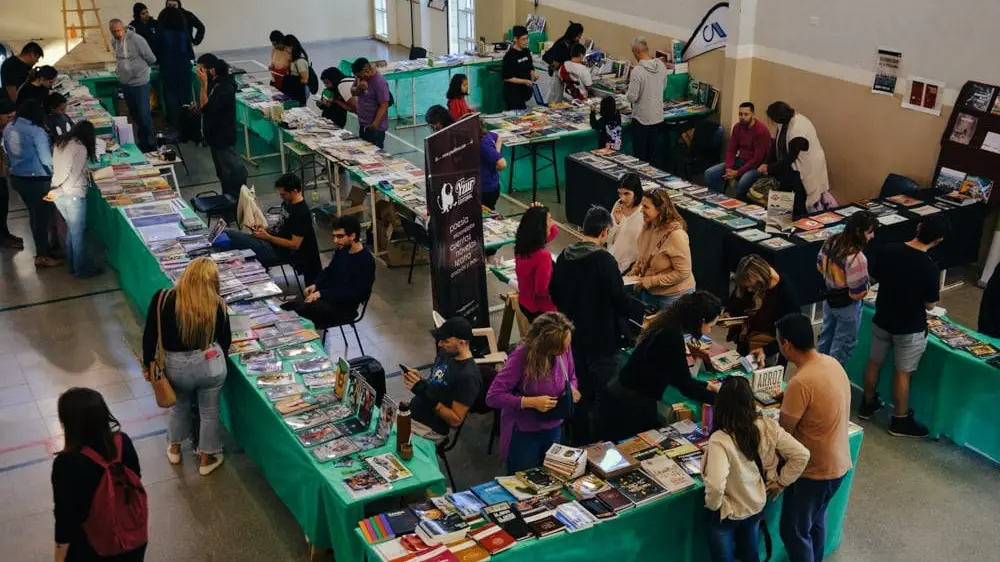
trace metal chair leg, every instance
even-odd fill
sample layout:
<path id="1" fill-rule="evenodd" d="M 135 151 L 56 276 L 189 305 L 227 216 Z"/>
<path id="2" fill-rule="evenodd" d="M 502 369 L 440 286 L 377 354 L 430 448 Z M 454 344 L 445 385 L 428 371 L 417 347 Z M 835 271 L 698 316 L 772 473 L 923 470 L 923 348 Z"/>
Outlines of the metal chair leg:
<path id="1" fill-rule="evenodd" d="M 189 176 L 190 174 L 187 163 L 183 156 L 180 146 L 180 142 L 174 143 L 174 145 L 178 156 L 181 160 L 181 162 L 185 170 L 185 174 Z"/>
<path id="2" fill-rule="evenodd" d="M 345 351 L 345 355 L 347 353 L 348 345 L 348 341 L 345 332 L 342 324 L 339 328 L 341 332 L 344 344 Z"/>
<path id="3" fill-rule="evenodd" d="M 498 434 L 499 428 L 499 410 L 494 410 L 493 420 L 492 425 L 490 432 L 490 437 L 488 442 L 487 455 L 491 455 L 494 442 L 495 438 Z"/>
<path id="4" fill-rule="evenodd" d="M 411 259 L 409 269 L 408 280 L 408 284 L 412 284 L 412 276 L 415 265 L 415 259 L 417 251 L 417 244 L 412 242 L 413 244 L 413 249 L 411 253 Z"/>
<path id="5" fill-rule="evenodd" d="M 363 357 L 365 354 L 362 343 L 359 336 L 355 323 L 351 323 L 351 326 L 359 346 L 359 350 L 360 350 Z"/>
<path id="6" fill-rule="evenodd" d="M 281 272 L 282 272 L 286 287 L 290 287 L 290 284 L 288 280 L 287 275 L 284 264 L 280 265 Z"/>

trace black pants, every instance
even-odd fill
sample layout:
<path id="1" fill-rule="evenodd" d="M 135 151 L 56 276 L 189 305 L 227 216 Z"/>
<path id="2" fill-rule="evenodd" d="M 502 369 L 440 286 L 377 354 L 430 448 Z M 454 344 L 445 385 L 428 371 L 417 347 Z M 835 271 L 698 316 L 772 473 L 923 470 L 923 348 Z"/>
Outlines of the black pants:
<path id="1" fill-rule="evenodd" d="M 531 96 L 530 89 L 527 93 L 525 92 L 526 86 L 513 84 L 509 85 L 505 84 L 503 93 L 504 105 L 504 110 L 523 110 L 527 108 L 526 100 Z"/>
<path id="2" fill-rule="evenodd" d="M 51 177 L 28 177 L 10 176 L 10 183 L 12 188 L 19 193 L 28 211 L 31 231 L 36 251 L 36 257 L 51 257 L 50 228 L 55 211 L 55 204 L 42 200 L 51 189 Z"/>
<path id="3" fill-rule="evenodd" d="M 542 314 L 541 312 L 537 313 L 534 313 L 525 308 L 523 305 L 519 303 L 519 307 L 521 311 L 527 319 L 529 323 L 533 323 L 536 318 Z"/>
<path id="4" fill-rule="evenodd" d="M 586 445 L 594 442 L 592 431 L 593 418 L 601 403 L 606 400 L 607 386 L 616 374 L 621 355 L 617 352 L 610 354 L 589 354 L 584 350 L 578 351 L 574 350 L 573 354 L 578 387 L 581 397 L 574 409 L 574 416 L 569 422 L 569 428 L 571 432 L 571 442 L 575 445 Z"/>
<path id="5" fill-rule="evenodd" d="M 248 177 L 248 172 L 240 157 L 233 146 L 209 147 L 218 179 L 223 193 L 232 196 L 234 200 L 239 201 L 241 187 L 247 183 Z M 235 210 L 228 213 L 224 218 L 229 223 L 233 223 L 237 220 Z"/>
<path id="6" fill-rule="evenodd" d="M 482 192 L 481 197 L 481 204 L 492 210 L 495 210 L 497 202 L 500 196 L 500 190 L 498 186 L 496 191 Z"/>
<path id="7" fill-rule="evenodd" d="M 660 162 L 660 155 L 658 150 L 659 138 L 663 124 L 644 125 L 636 121 L 632 121 L 631 126 L 633 138 L 633 155 L 637 158 L 657 166 Z"/>
<path id="8" fill-rule="evenodd" d="M 310 320 L 318 326 L 333 326 L 347 324 L 357 316 L 357 306 L 343 303 L 334 303 L 321 298 L 313 302 L 295 301 L 284 303 L 282 309 L 295 312 L 301 316 Z"/>
<path id="9" fill-rule="evenodd" d="M 645 396 L 623 386 L 619 383 L 617 378 L 613 378 L 609 384 L 596 413 L 594 421 L 592 438 L 596 441 L 608 440 L 618 442 L 647 430 L 654 429 L 660 426 L 657 408 L 658 397 Z"/>
<path id="10" fill-rule="evenodd" d="M 0 237 L 10 236 L 11 234 L 8 228 L 7 218 L 9 211 L 9 189 L 7 179 L 3 177 L 0 177 Z"/>

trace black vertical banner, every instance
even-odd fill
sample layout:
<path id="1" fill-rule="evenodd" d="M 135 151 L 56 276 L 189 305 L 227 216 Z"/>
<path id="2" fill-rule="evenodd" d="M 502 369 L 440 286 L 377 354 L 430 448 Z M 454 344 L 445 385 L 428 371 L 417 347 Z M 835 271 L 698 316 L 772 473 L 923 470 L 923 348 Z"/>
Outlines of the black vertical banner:
<path id="1" fill-rule="evenodd" d="M 431 277 L 434 309 L 446 318 L 459 315 L 466 317 L 475 328 L 489 326 L 481 201 L 480 152 L 480 119 L 477 115 L 469 117 L 435 133 L 425 139 L 425 171 L 431 242 Z"/>

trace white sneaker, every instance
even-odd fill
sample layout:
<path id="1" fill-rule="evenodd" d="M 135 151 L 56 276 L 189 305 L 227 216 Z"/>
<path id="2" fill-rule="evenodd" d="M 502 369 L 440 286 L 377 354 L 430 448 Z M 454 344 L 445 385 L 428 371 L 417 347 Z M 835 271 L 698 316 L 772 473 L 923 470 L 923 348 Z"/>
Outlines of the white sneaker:
<path id="1" fill-rule="evenodd" d="M 173 453 L 169 444 L 167 450 L 167 457 L 170 464 L 175 465 L 180 464 L 181 460 L 181 453 Z"/>
<path id="2" fill-rule="evenodd" d="M 202 476 L 206 476 L 210 474 L 219 467 L 223 463 L 224 459 L 222 453 L 219 453 L 210 455 L 216 458 L 214 462 L 208 465 L 203 465 L 199 467 L 199 472 Z"/>

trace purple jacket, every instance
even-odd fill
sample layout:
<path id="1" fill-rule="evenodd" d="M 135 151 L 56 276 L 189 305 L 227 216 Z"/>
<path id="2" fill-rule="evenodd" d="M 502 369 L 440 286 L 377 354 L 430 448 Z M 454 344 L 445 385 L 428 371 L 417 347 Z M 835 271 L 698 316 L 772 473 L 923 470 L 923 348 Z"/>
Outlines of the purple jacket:
<path id="1" fill-rule="evenodd" d="M 500 441 L 501 460 L 506 460 L 514 426 L 525 433 L 555 428 L 563 424 L 562 420 L 542 420 L 535 409 L 521 409 L 520 402 L 522 396 L 548 396 L 559 397 L 565 390 L 565 383 L 567 376 L 573 388 L 577 389 L 577 381 L 572 353 L 568 352 L 555 358 L 555 362 L 550 376 L 542 380 L 522 382 L 526 358 L 526 347 L 522 344 L 512 352 L 505 364 L 492 383 L 486 397 L 486 401 L 489 406 L 501 410 Z"/>

